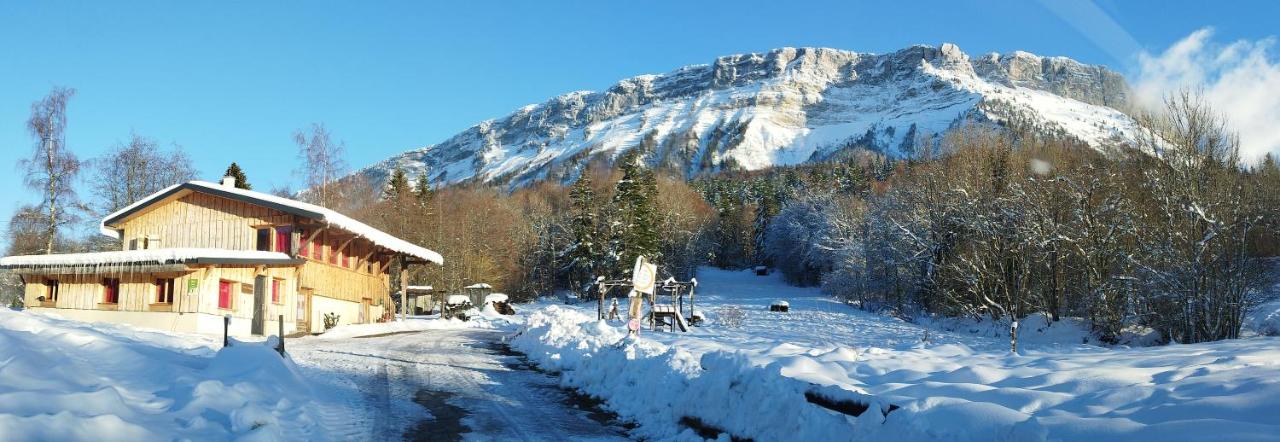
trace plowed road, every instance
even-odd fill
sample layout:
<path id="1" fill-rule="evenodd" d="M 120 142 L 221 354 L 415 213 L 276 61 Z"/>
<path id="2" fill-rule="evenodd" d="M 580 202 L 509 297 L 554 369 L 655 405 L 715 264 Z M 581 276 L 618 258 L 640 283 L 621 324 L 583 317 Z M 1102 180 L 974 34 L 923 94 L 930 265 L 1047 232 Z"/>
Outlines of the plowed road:
<path id="1" fill-rule="evenodd" d="M 626 440 L 625 430 L 582 399 L 559 388 L 555 377 L 530 370 L 517 355 L 505 352 L 500 331 L 467 329 L 463 330 L 437 330 L 369 337 L 329 340 L 310 338 L 289 341 L 288 350 L 304 376 L 315 381 L 318 411 L 332 440 L 522 440 L 527 441 Z"/>

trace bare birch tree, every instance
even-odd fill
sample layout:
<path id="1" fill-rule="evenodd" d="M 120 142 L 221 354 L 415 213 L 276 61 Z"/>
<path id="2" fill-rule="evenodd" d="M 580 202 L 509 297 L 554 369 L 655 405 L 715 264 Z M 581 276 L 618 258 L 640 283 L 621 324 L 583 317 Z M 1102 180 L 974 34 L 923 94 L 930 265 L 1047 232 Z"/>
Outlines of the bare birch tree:
<path id="1" fill-rule="evenodd" d="M 338 199 L 335 190 L 334 185 L 345 171 L 345 144 L 340 141 L 335 141 L 323 123 L 313 123 L 309 130 L 299 130 L 294 133 L 293 138 L 299 149 L 299 157 L 302 161 L 300 173 L 306 178 L 307 198 L 322 206 L 329 207 Z"/>
<path id="2" fill-rule="evenodd" d="M 27 126 L 35 141 L 30 157 L 19 161 L 19 167 L 25 170 L 25 183 L 31 189 L 42 193 L 42 199 L 38 207 L 44 215 L 43 227 L 44 253 L 54 253 L 61 228 L 78 221 L 83 210 L 72 185 L 80 171 L 81 162 L 66 146 L 67 103 L 75 93 L 73 88 L 55 87 L 47 96 L 33 103 Z"/>

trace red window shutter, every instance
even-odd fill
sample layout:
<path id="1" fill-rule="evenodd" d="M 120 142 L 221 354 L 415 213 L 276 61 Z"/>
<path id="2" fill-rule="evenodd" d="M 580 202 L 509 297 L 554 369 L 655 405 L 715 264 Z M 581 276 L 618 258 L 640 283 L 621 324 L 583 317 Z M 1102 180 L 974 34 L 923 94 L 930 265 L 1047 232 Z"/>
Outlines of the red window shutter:
<path id="1" fill-rule="evenodd" d="M 165 287 L 163 279 L 155 279 L 156 295 L 155 303 L 165 303 Z"/>
<path id="2" fill-rule="evenodd" d="M 231 283 L 224 281 L 220 281 L 219 286 L 219 308 L 226 309 L 231 309 Z"/>
<path id="3" fill-rule="evenodd" d="M 118 280 L 112 279 L 106 279 L 104 282 L 104 303 L 118 303 Z"/>
<path id="4" fill-rule="evenodd" d="M 272 303 L 280 303 L 280 280 L 272 280 Z"/>
<path id="5" fill-rule="evenodd" d="M 291 226 L 280 226 L 275 228 L 275 251 L 277 252 L 290 253 L 290 247 L 292 228 Z"/>
<path id="6" fill-rule="evenodd" d="M 329 259 L 329 263 L 336 265 L 338 262 L 338 245 L 337 241 L 333 241 L 330 247 Z"/>
<path id="7" fill-rule="evenodd" d="M 300 230 L 300 241 L 299 256 L 306 257 L 310 256 L 310 248 L 311 246 L 309 241 L 307 238 L 307 232 L 304 230 Z"/>

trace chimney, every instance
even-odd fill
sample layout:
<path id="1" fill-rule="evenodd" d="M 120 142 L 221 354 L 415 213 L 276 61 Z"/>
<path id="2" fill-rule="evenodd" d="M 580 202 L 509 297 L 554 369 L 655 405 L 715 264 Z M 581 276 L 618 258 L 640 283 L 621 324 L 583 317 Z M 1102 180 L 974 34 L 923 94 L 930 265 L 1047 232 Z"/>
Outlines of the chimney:
<path id="1" fill-rule="evenodd" d="M 236 187 L 236 178 L 232 176 L 225 176 L 222 180 L 222 185 L 226 187 L 230 187 L 232 188 Z"/>

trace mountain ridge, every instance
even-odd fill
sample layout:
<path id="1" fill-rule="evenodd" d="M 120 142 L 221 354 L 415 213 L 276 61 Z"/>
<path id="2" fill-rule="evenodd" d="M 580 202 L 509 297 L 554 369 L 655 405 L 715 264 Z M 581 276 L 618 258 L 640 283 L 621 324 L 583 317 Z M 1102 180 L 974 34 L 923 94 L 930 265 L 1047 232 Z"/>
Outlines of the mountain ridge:
<path id="1" fill-rule="evenodd" d="M 647 162 L 691 176 L 720 169 L 755 169 L 823 160 L 852 149 L 872 150 L 895 158 L 913 155 L 916 135 L 942 132 L 964 121 L 981 121 L 999 125 L 1019 125 L 1078 139 L 1100 149 L 1136 140 L 1137 125 L 1118 108 L 1126 105 L 1131 93 L 1122 76 L 1102 66 L 1084 64 L 1065 57 L 1044 57 L 1020 51 L 971 58 L 952 43 L 938 46 L 917 45 L 883 55 L 827 48 L 781 48 L 765 52 L 720 56 L 713 63 L 685 66 L 663 74 L 644 74 L 622 80 L 602 91 L 574 91 L 519 108 L 511 114 L 479 123 L 439 143 L 413 149 L 355 172 L 379 184 L 397 167 L 414 177 L 427 171 L 431 181 L 445 184 L 476 180 L 515 187 L 544 179 L 571 182 L 586 163 L 598 159 L 609 161 L 634 148 L 644 149 Z"/>

